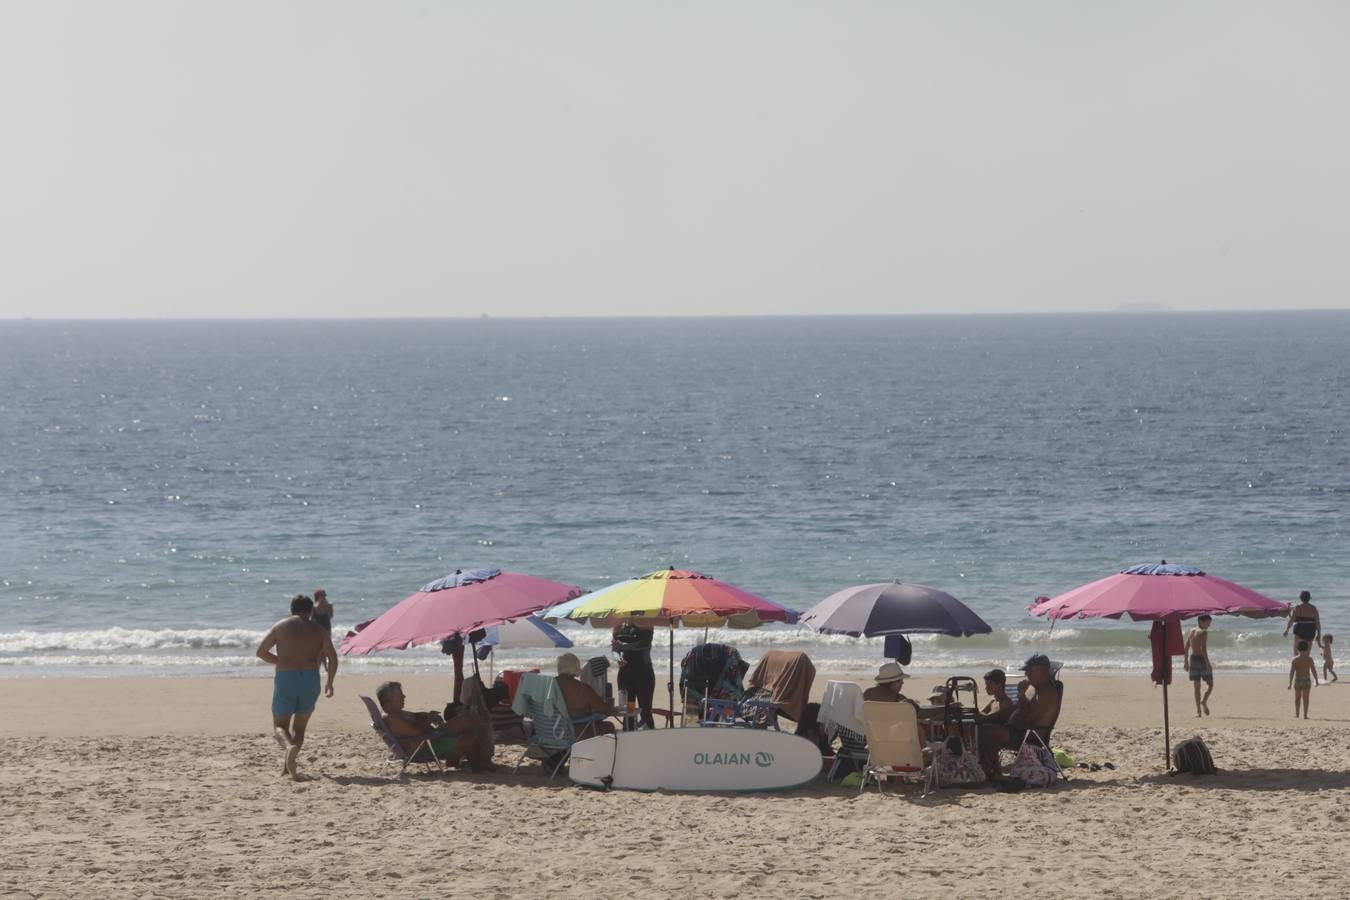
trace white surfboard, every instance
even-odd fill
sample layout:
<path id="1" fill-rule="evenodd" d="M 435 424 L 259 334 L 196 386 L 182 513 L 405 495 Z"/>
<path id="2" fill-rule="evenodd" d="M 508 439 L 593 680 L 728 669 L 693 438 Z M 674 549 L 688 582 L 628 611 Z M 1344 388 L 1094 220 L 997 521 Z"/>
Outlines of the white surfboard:
<path id="1" fill-rule="evenodd" d="M 592 787 L 641 790 L 702 791 L 760 791 L 792 788 L 813 780 L 823 767 L 819 747 L 804 738 L 778 731 L 727 727 L 657 729 L 604 735 L 575 743 L 568 768 L 572 781 Z"/>

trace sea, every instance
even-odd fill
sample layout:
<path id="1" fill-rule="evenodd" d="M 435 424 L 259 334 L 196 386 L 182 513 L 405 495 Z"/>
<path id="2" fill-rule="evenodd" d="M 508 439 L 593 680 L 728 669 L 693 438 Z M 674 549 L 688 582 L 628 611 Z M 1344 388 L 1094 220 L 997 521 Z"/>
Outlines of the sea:
<path id="1" fill-rule="evenodd" d="M 1147 623 L 1080 621 L 1050 625 L 1026 614 L 1028 604 L 1142 562 L 1188 563 L 1286 602 L 1310 589 L 1330 634 L 1350 615 L 1345 514 L 1350 496 L 1350 312 L 970 316 L 254 321 L 4 321 L 0 335 L 0 677 L 269 675 L 253 648 L 295 594 L 323 586 L 336 606 L 335 638 L 436 578 L 461 568 L 498 567 L 593 589 L 669 566 L 698 570 L 800 611 L 846 586 L 897 579 L 936 587 L 959 598 L 991 623 L 993 634 L 974 638 L 915 637 L 913 669 L 982 672 L 1043 650 L 1075 671 L 1148 671 Z M 697 640 L 730 641 L 751 661 L 768 648 L 807 650 L 819 670 L 868 672 L 882 661 L 881 640 L 821 636 L 797 626 L 740 631 L 673 629 L 676 658 Z M 1213 624 L 1210 651 L 1219 670 L 1285 672 L 1290 652 L 1282 621 L 1221 618 Z M 440 671 L 448 661 L 432 646 L 343 659 L 344 671 Z M 492 666 L 547 665 L 557 650 L 502 647 Z M 608 652 L 607 631 L 565 626 L 582 657 Z"/>

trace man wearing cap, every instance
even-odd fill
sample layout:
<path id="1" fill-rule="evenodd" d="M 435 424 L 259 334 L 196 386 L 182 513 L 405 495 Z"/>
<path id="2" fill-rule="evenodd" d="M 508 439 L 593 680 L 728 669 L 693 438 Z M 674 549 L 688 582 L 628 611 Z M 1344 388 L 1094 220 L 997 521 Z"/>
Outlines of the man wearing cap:
<path id="1" fill-rule="evenodd" d="M 1027 659 L 1022 668 L 1026 676 L 1018 685 L 1018 698 L 1005 724 L 991 723 L 981 724 L 979 732 L 979 750 L 982 764 L 990 778 L 996 778 L 1000 774 L 998 752 L 1002 748 L 1019 749 L 1028 732 L 1034 731 L 1043 738 L 1047 737 L 1048 729 L 1054 725 L 1059 713 L 1061 697 L 1051 676 L 1051 662 L 1045 654 L 1035 654 Z"/>

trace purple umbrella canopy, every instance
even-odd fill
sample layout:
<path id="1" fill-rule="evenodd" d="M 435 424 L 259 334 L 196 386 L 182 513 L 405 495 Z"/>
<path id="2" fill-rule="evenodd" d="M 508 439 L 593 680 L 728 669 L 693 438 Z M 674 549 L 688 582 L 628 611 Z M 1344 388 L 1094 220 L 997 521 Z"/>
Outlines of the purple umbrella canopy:
<path id="1" fill-rule="evenodd" d="M 870 637 L 894 634 L 940 634 L 957 637 L 991 633 L 991 627 L 966 605 L 951 595 L 931 587 L 895 581 L 851 587 L 838 591 L 802 614 L 799 621 L 820 633 Z"/>

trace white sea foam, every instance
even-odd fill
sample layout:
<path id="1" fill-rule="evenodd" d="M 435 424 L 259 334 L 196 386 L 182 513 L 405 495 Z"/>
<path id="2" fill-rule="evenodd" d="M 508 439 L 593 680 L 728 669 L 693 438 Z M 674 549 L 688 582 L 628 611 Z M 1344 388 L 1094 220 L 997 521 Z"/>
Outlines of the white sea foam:
<path id="1" fill-rule="evenodd" d="M 0 670 L 11 672 L 30 668 L 106 674 L 110 666 L 138 671 L 246 671 L 265 666 L 251 652 L 264 635 L 263 630 L 238 628 L 136 629 L 113 627 L 108 629 L 0 632 Z M 964 639 L 930 635 L 914 635 L 911 668 L 918 670 L 978 670 L 1012 666 L 1039 649 L 1079 670 L 1137 670 L 1151 667 L 1147 630 L 1142 624 L 1131 627 L 1043 627 L 1013 628 Z M 803 627 L 771 625 L 756 629 L 708 629 L 706 641 L 735 645 L 750 662 L 771 648 L 808 652 L 820 671 L 870 672 L 882 659 L 883 639 L 817 634 Z M 1221 667 L 1267 670 L 1286 668 L 1288 640 L 1277 630 L 1254 625 L 1251 630 L 1212 632 L 1210 647 Z M 360 657 L 343 657 L 342 666 L 349 670 L 437 670 L 447 664 L 435 643 L 415 648 Z M 560 626 L 582 656 L 605 656 L 610 652 L 610 630 L 565 623 Z M 702 628 L 657 629 L 652 652 L 657 662 L 667 657 L 672 636 L 677 663 L 692 646 L 706 637 Z M 496 650 L 496 666 L 548 668 L 557 654 L 546 650 Z M 334 636 L 344 635 L 348 629 L 339 625 Z"/>

